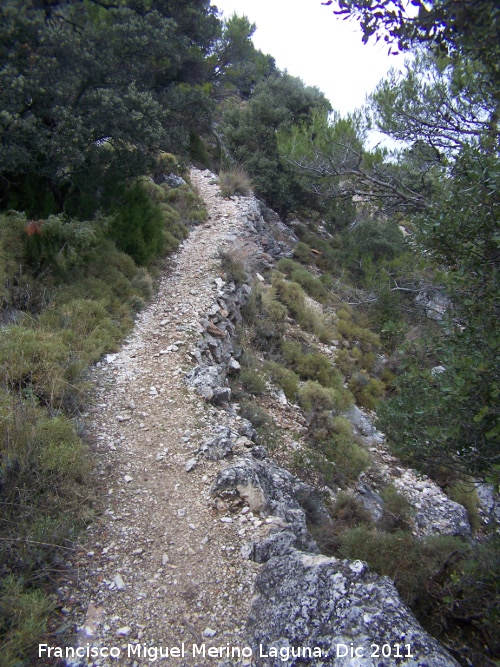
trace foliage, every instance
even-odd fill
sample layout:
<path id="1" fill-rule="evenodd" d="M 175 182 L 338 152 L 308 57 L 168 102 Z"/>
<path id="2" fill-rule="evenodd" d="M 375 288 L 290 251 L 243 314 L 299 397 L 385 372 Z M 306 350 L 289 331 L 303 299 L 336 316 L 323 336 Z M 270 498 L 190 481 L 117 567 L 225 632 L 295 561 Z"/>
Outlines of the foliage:
<path id="1" fill-rule="evenodd" d="M 213 8 L 207 2 L 165 3 L 123 3 L 108 5 L 99 3 L 57 2 L 45 7 L 20 0 L 3 2 L 0 10 L 1 114 L 0 120 L 2 179 L 0 198 L 2 207 L 13 207 L 38 217 L 61 211 L 67 198 L 95 197 L 103 178 L 118 181 L 145 173 L 153 164 L 158 150 L 187 150 L 190 130 L 206 127 L 211 105 L 208 95 L 205 58 L 219 33 L 220 26 Z"/>
<path id="2" fill-rule="evenodd" d="M 251 395 L 260 395 L 264 393 L 266 386 L 265 378 L 260 373 L 250 368 L 243 368 L 238 375 L 238 380 L 245 392 Z"/>
<path id="3" fill-rule="evenodd" d="M 251 185 L 250 180 L 245 172 L 240 168 L 234 168 L 229 171 L 221 171 L 219 174 L 219 185 L 221 189 L 221 193 L 223 197 L 229 197 L 235 195 L 239 195 L 244 196 L 250 194 Z"/>
<path id="4" fill-rule="evenodd" d="M 118 202 L 114 208 L 113 215 L 108 232 L 109 236 L 116 244 L 118 248 L 129 255 L 140 265 L 144 265 L 150 262 L 154 257 L 158 256 L 163 248 L 164 240 L 163 232 L 164 222 L 161 210 L 150 198 L 140 184 L 135 184 L 131 187 L 124 188 Z"/>
<path id="5" fill-rule="evenodd" d="M 222 34 L 215 46 L 215 57 L 216 61 L 215 74 L 216 84 L 220 95 L 226 95 L 234 91 L 243 99 L 248 99 L 252 94 L 257 83 L 261 80 L 276 72 L 275 60 L 271 56 L 263 54 L 260 50 L 256 49 L 251 39 L 256 29 L 256 25 L 250 22 L 246 16 L 238 16 L 234 13 L 223 25 Z"/>
<path id="6" fill-rule="evenodd" d="M 163 187 L 164 195 L 163 204 L 165 209 L 165 204 L 170 204 L 179 216 L 180 221 L 186 225 L 194 225 L 207 221 L 208 214 L 203 201 L 189 185 L 180 185 L 182 186 L 170 189 Z"/>
<path id="7" fill-rule="evenodd" d="M 309 380 L 300 388 L 299 395 L 299 403 L 304 410 L 308 414 L 309 424 L 322 424 L 326 417 L 331 413 L 343 413 L 350 407 L 352 400 L 350 393 L 340 386 L 334 387 L 325 387 L 315 380 Z"/>
<path id="8" fill-rule="evenodd" d="M 336 555 L 340 547 L 342 535 L 349 529 L 362 525 L 370 525 L 374 523 L 370 514 L 363 506 L 360 500 L 356 496 L 344 491 L 340 491 L 329 511 L 332 522 L 326 523 L 317 527 L 312 526 L 312 532 L 313 536 L 317 542 L 321 552 L 330 555 Z"/>
<path id="9" fill-rule="evenodd" d="M 329 343 L 335 336 L 335 331 L 326 317 L 316 309 L 306 302 L 306 296 L 300 285 L 294 282 L 290 282 L 283 279 L 282 274 L 275 272 L 272 277 L 272 286 L 275 294 L 278 301 L 285 305 L 290 316 L 305 330 L 314 332 L 322 342 Z"/>
<path id="10" fill-rule="evenodd" d="M 221 252 L 219 256 L 221 268 L 225 275 L 226 281 L 233 282 L 237 285 L 240 285 L 248 281 L 248 275 L 242 263 L 234 253 L 225 252 Z"/>
<path id="11" fill-rule="evenodd" d="M 305 86 L 302 81 L 287 74 L 276 73 L 258 82 L 249 100 L 243 104 L 229 104 L 224 113 L 222 127 L 224 145 L 232 160 L 241 165 L 251 177 L 256 194 L 264 198 L 267 204 L 284 215 L 300 203 L 304 203 L 308 200 L 299 183 L 281 161 L 278 152 L 276 137 L 276 130 L 307 120 L 315 108 L 329 108 L 329 104 L 324 96 L 318 89 Z"/>
<path id="12" fill-rule="evenodd" d="M 465 480 L 458 480 L 450 485 L 446 490 L 447 495 L 454 501 L 466 508 L 468 515 L 470 524 L 473 531 L 475 533 L 481 528 L 481 520 L 478 513 L 479 503 L 479 498 L 477 492 L 476 486 L 473 482 Z"/>
<path id="13" fill-rule="evenodd" d="M 418 540 L 410 532 L 400 531 L 392 533 L 384 533 L 370 527 L 359 526 L 350 530 L 343 535 L 340 552 L 343 557 L 365 560 L 373 571 L 393 579 L 405 603 L 415 605 L 419 596 L 425 595 L 426 581 L 442 566 L 453 551 L 465 552 L 467 548 L 459 539 L 446 536 L 441 538 L 428 538 L 424 541 Z"/>
<path id="14" fill-rule="evenodd" d="M 349 389 L 352 393 L 356 401 L 356 403 L 370 410 L 375 409 L 378 403 L 385 395 L 385 386 L 383 382 L 375 378 L 369 376 L 366 371 L 362 371 L 354 373 L 348 384 Z"/>
<path id="15" fill-rule="evenodd" d="M 279 363 L 273 362 L 267 362 L 265 365 L 265 369 L 273 382 L 274 382 L 282 388 L 288 400 L 295 402 L 299 388 L 299 376 L 292 370 Z"/>
<path id="16" fill-rule="evenodd" d="M 318 278 L 316 278 L 308 271 L 298 263 L 284 257 L 277 263 L 276 268 L 287 276 L 291 281 L 299 284 L 306 292 L 310 296 L 319 302 L 323 304 L 328 300 L 328 293 L 324 286 Z"/>
<path id="17" fill-rule="evenodd" d="M 380 492 L 384 505 L 384 510 L 383 515 L 378 524 L 378 528 L 383 531 L 392 533 L 400 531 L 406 531 L 411 530 L 412 524 L 412 509 L 408 501 L 401 495 L 397 491 L 393 485 L 389 484 Z"/>
<path id="18" fill-rule="evenodd" d="M 316 110 L 310 122 L 281 128 L 277 136 L 279 154 L 283 162 L 301 183 L 304 190 L 314 195 L 315 200 L 327 205 L 330 201 L 343 203 L 349 210 L 355 200 L 368 202 L 386 212 L 422 210 L 427 203 L 432 184 L 432 162 L 423 164 L 419 178 L 415 180 L 415 173 L 405 153 L 391 155 L 388 161 L 387 150 L 376 148 L 369 152 L 363 148 L 365 129 L 361 116 L 357 114 L 344 119 L 337 114 L 329 114 L 324 110 Z M 338 221 L 346 225 L 352 222 L 352 217 L 339 216 Z M 336 221 L 333 215 L 330 226 Z"/>
<path id="19" fill-rule="evenodd" d="M 88 480 L 92 467 L 89 455 L 77 432 L 78 415 L 88 400 L 86 370 L 106 352 L 113 351 L 132 325 L 134 315 L 153 294 L 153 281 L 147 270 L 138 266 L 107 237 L 112 223 L 99 215 L 90 222 L 59 215 L 30 221 L 20 213 L 11 212 L 0 215 L 0 292 L 3 320 L 0 341 L 0 505 L 0 559 L 4 586 L 0 593 L 0 656 L 11 664 L 27 664 L 32 647 L 46 627 L 47 615 L 54 605 L 41 588 L 50 589 L 53 573 L 67 558 L 78 532 L 91 515 L 92 507 L 88 492 Z M 159 211 L 162 234 L 172 230 L 186 233 L 181 221 L 200 201 L 182 197 L 184 207 L 181 214 L 166 201 L 170 190 L 148 182 L 136 185 L 147 210 Z"/>
<path id="20" fill-rule="evenodd" d="M 293 252 L 293 256 L 300 262 L 304 264 L 309 264 L 311 261 L 311 249 L 306 243 L 299 241 L 295 247 Z"/>
<path id="21" fill-rule="evenodd" d="M 19 662 L 31 658 L 31 650 L 46 631 L 48 614 L 53 610 L 54 604 L 52 600 L 40 590 L 28 590 L 24 588 L 22 580 L 7 575 L 0 583 L 0 636 L 3 640 L 0 649 L 0 660 L 5 666 L 23 664 Z"/>

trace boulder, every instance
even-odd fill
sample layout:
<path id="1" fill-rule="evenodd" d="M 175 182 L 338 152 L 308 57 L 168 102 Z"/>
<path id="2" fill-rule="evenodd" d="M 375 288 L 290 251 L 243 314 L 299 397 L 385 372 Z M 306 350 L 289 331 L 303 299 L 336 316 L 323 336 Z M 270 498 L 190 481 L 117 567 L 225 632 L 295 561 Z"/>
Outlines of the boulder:
<path id="1" fill-rule="evenodd" d="M 199 448 L 198 453 L 203 454 L 208 460 L 220 460 L 224 458 L 233 451 L 235 444 L 232 438 L 232 434 L 231 429 L 225 426 L 220 426 L 216 428 L 219 432 L 217 436 L 212 439 L 205 442 Z"/>
<path id="2" fill-rule="evenodd" d="M 367 414 L 355 405 L 353 405 L 344 416 L 352 425 L 356 433 L 364 437 L 370 438 L 374 442 L 379 443 L 383 442 L 384 438 L 383 434 L 377 430 L 370 419 Z"/>
<path id="3" fill-rule="evenodd" d="M 284 521 L 278 524 L 279 532 L 285 530 L 295 537 L 295 546 L 306 551 L 317 553 L 318 547 L 308 531 L 306 523 L 306 514 L 301 504 L 313 494 L 311 488 L 267 458 L 259 460 L 250 455 L 239 458 L 235 463 L 221 471 L 215 481 L 210 493 L 215 496 L 234 495 L 238 494 L 242 498 L 254 513 L 279 517 Z M 275 549 L 268 549 L 269 553 L 274 553 Z"/>
<path id="4" fill-rule="evenodd" d="M 434 482 L 423 476 L 417 476 L 412 470 L 405 470 L 400 477 L 394 478 L 393 483 L 398 493 L 406 499 L 414 509 L 415 534 L 420 536 L 441 535 L 449 535 L 469 538 L 473 536 L 467 512 L 463 506 L 449 498 Z"/>
<path id="5" fill-rule="evenodd" d="M 400 598 L 391 580 L 371 573 L 365 563 L 337 559 L 293 550 L 288 554 L 269 559 L 263 567 L 256 581 L 256 592 L 246 629 L 248 645 L 253 649 L 254 664 L 258 667 L 291 667 L 297 665 L 344 667 L 459 667 L 457 663 L 437 641 L 425 632 Z"/>

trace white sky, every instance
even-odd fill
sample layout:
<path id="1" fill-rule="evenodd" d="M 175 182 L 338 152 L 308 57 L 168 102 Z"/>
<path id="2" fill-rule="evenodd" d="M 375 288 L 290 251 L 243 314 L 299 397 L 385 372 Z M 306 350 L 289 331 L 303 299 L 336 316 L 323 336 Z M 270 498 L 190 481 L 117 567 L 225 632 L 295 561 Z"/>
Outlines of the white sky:
<path id="1" fill-rule="evenodd" d="M 305 84 L 319 87 L 330 101 L 334 109 L 340 111 L 343 115 L 363 105 L 366 95 L 371 92 L 391 67 L 402 68 L 404 56 L 387 56 L 387 47 L 384 43 L 364 45 L 361 40 L 362 34 L 356 22 L 343 20 L 333 14 L 332 6 L 322 6 L 320 0 L 211 0 L 223 12 L 226 19 L 233 14 L 245 15 L 258 26 L 252 40 L 257 48 L 274 57 L 279 68 L 301 78 Z"/>

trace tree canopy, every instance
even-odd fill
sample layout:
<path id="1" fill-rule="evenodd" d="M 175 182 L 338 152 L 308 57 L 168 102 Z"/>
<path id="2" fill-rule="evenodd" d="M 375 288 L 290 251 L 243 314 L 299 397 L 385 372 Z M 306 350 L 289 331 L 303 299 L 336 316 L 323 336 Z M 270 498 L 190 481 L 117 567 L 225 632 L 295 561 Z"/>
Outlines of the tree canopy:
<path id="1" fill-rule="evenodd" d="M 209 80 L 206 57 L 220 32 L 220 23 L 208 2 L 178 2 L 161 0 L 106 3 L 69 1 L 63 3 L 37 4 L 24 0 L 8 0 L 0 6 L 0 162 L 2 166 L 0 196 L 3 206 L 16 205 L 40 213 L 61 210 L 67 193 L 82 187 L 82 181 L 90 171 L 101 177 L 104 168 L 123 178 L 144 173 L 159 150 L 183 151 L 188 144 L 190 130 L 209 125 L 206 110 L 211 106 L 205 83 Z M 35 191 L 38 204 L 26 197 L 30 189 Z M 38 205 L 45 196 L 46 206 Z"/>

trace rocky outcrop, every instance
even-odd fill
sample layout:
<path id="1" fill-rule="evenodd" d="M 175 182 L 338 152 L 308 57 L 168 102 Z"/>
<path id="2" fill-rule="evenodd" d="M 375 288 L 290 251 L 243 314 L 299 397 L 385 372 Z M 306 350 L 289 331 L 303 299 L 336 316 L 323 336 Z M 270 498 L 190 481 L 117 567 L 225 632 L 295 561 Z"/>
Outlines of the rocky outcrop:
<path id="1" fill-rule="evenodd" d="M 472 533 L 467 511 L 463 506 L 449 498 L 431 479 L 412 470 L 402 468 L 399 461 L 389 453 L 384 443 L 384 435 L 377 430 L 368 414 L 356 406 L 352 406 L 345 416 L 352 424 L 354 433 L 358 435 L 375 456 L 377 475 L 383 477 L 387 483 L 392 483 L 400 495 L 408 501 L 412 515 L 409 519 L 413 525 L 413 533 L 420 538 L 432 535 L 449 535 L 470 538 Z M 362 479 L 354 491 L 355 494 L 377 523 L 382 517 L 384 508 L 383 500 L 370 484 L 369 480 Z"/>
<path id="2" fill-rule="evenodd" d="M 195 389 L 204 399 L 218 405 L 230 402 L 231 392 L 227 384 L 227 375 L 238 370 L 239 366 L 237 359 L 240 353 L 235 348 L 232 341 L 236 334 L 235 325 L 241 321 L 241 309 L 247 303 L 251 293 L 250 287 L 246 284 L 236 286 L 234 282 L 227 283 L 221 278 L 215 278 L 214 285 L 216 292 L 216 300 L 205 317 L 200 322 L 204 333 L 191 353 L 193 357 L 198 363 L 186 376 L 186 383 Z"/>
<path id="3" fill-rule="evenodd" d="M 257 242 L 261 249 L 261 260 L 269 262 L 269 258 L 275 261 L 283 257 L 293 257 L 293 247 L 297 244 L 298 239 L 290 228 L 283 223 L 275 212 L 269 209 L 252 197 L 244 199 L 244 217 L 247 234 L 247 240 Z"/>
<path id="4" fill-rule="evenodd" d="M 220 472 L 211 490 L 212 495 L 221 497 L 239 495 L 253 512 L 261 515 L 278 517 L 281 521 L 270 524 L 270 533 L 263 541 L 249 545 L 246 549 L 246 555 L 259 562 L 264 562 L 273 556 L 289 552 L 293 546 L 304 551 L 318 553 L 318 548 L 307 528 L 306 512 L 301 505 L 313 495 L 311 487 L 304 483 L 269 459 L 260 460 L 250 455 L 241 458 Z M 318 512 L 326 513 L 318 502 Z"/>
<path id="5" fill-rule="evenodd" d="M 405 470 L 400 477 L 394 479 L 393 483 L 399 493 L 408 500 L 415 513 L 413 518 L 416 529 L 416 534 L 423 536 L 436 535 L 450 535 L 471 538 L 472 532 L 467 512 L 464 507 L 446 496 L 436 484 L 424 476 L 418 476 L 411 470 Z"/>
<path id="6" fill-rule="evenodd" d="M 268 561 L 257 578 L 256 592 L 247 627 L 248 639 L 258 667 L 294 666 L 299 665 L 347 667 L 458 667 L 458 663 L 446 652 L 442 646 L 422 629 L 413 615 L 401 601 L 393 584 L 388 578 L 371 574 L 366 564 L 359 561 L 340 560 L 293 550 L 288 554 Z"/>
<path id="7" fill-rule="evenodd" d="M 373 442 L 380 443 L 384 441 L 384 435 L 379 431 L 376 428 L 366 413 L 355 405 L 352 405 L 344 417 L 349 420 L 353 427 L 355 433 L 363 437 L 368 438 Z"/>

